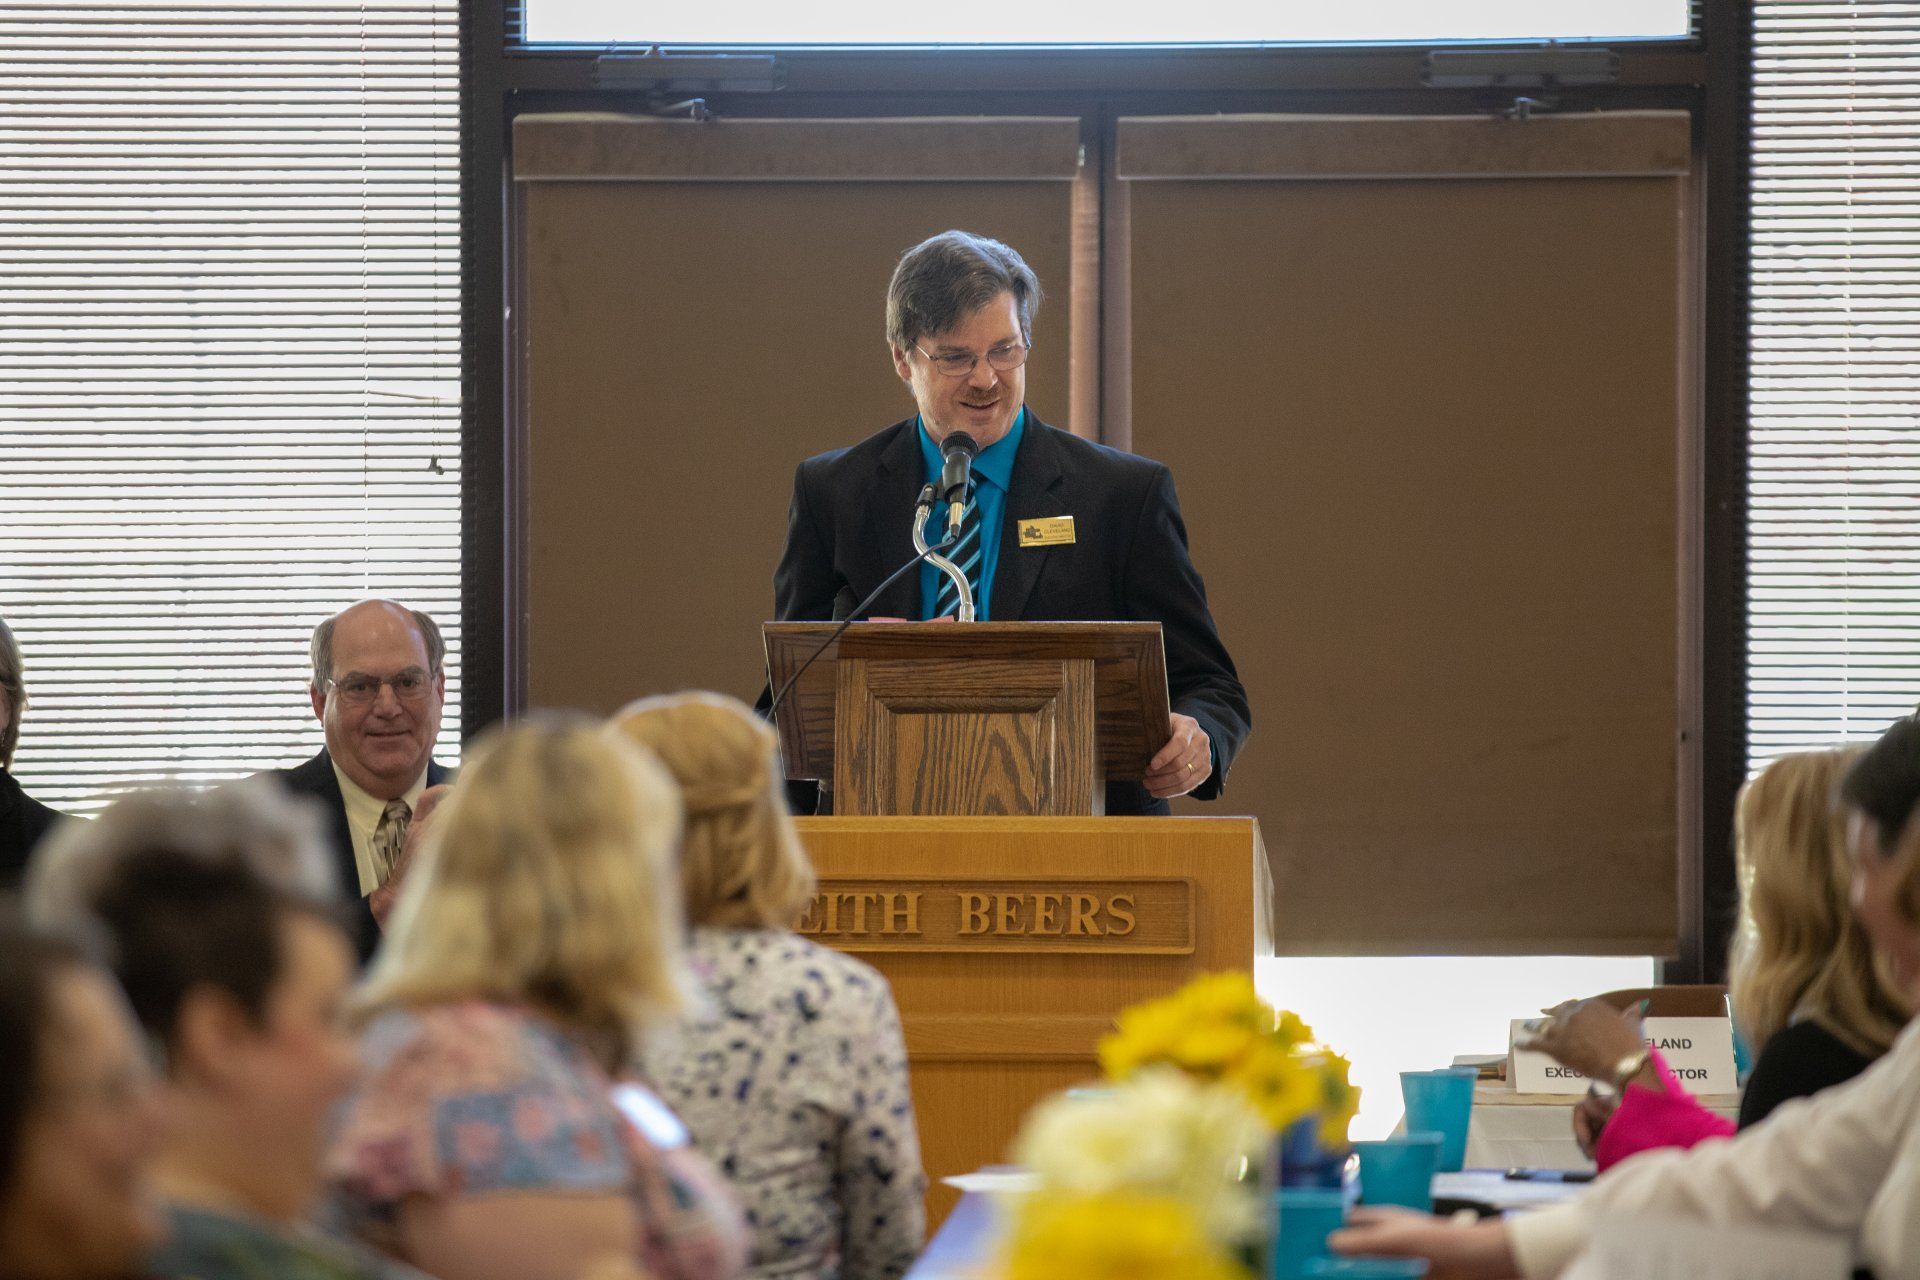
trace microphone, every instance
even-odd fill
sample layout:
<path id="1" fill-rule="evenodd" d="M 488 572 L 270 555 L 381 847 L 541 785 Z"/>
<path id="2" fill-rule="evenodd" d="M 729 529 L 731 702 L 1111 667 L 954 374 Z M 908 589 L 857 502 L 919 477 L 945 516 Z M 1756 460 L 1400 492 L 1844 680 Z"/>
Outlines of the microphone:
<path id="1" fill-rule="evenodd" d="M 972 462 L 979 452 L 979 446 L 969 434 L 961 431 L 953 431 L 942 440 L 943 468 L 940 483 L 941 498 L 948 503 L 948 539 L 952 539 L 959 534 L 964 518 Z"/>

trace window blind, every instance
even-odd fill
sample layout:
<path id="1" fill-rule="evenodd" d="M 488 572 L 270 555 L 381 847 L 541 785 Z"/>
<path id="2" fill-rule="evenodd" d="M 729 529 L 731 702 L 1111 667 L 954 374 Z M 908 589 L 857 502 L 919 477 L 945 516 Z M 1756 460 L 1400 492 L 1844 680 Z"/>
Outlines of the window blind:
<path id="1" fill-rule="evenodd" d="M 1920 3 L 1759 0 L 1755 7 L 1750 534 L 1749 742 L 1753 767 L 1788 751 L 1870 736 L 1920 702 Z"/>
<path id="2" fill-rule="evenodd" d="M 457 756 L 460 565 L 458 38 L 457 0 L 0 2 L 0 608 L 24 649 L 30 698 L 14 771 L 29 792 L 57 807 L 84 813 L 123 787 L 167 779 L 201 784 L 303 759 L 322 741 L 306 698 L 308 634 L 316 621 L 359 597 L 387 595 L 434 614 L 450 642 L 448 695 L 438 757 Z"/>

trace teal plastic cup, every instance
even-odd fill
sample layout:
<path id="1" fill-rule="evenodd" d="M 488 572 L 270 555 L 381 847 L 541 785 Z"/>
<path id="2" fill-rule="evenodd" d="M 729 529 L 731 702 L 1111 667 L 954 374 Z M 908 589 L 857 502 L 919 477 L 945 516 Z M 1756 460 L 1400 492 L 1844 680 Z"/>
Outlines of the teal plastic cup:
<path id="1" fill-rule="evenodd" d="M 1272 1234 L 1268 1273 L 1269 1280 L 1299 1280 L 1307 1274 L 1304 1268 L 1310 1261 L 1327 1257 L 1326 1238 L 1344 1224 L 1346 1208 L 1342 1191 L 1337 1188 L 1309 1187 L 1289 1188 L 1276 1190 L 1271 1196 Z"/>
<path id="2" fill-rule="evenodd" d="M 1470 1069 L 1444 1069 L 1435 1071 L 1410 1071 L 1401 1073 L 1406 1129 L 1409 1133 L 1428 1132 L 1440 1134 L 1443 1139 L 1436 1171 L 1459 1172 L 1464 1164 L 1477 1072 Z"/>
<path id="3" fill-rule="evenodd" d="M 1425 1258 L 1355 1257 L 1324 1257 L 1311 1260 L 1303 1273 L 1304 1277 L 1346 1280 L 1418 1280 L 1428 1274 L 1429 1264 Z"/>
<path id="4" fill-rule="evenodd" d="M 1352 1146 L 1359 1160 L 1360 1204 L 1370 1206 L 1399 1206 L 1427 1212 L 1432 1210 L 1432 1183 L 1444 1137 L 1436 1133 L 1415 1132 L 1379 1140 L 1354 1142 Z"/>

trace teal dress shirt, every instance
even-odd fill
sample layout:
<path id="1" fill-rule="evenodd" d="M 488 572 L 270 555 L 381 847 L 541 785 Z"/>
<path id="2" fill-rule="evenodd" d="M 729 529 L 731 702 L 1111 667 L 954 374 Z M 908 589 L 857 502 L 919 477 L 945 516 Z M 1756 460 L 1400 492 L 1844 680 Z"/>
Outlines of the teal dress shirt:
<path id="1" fill-rule="evenodd" d="M 976 621 L 990 621 L 990 603 L 999 551 L 1006 498 L 1027 415 L 1023 405 L 1006 436 L 981 451 L 972 464 L 975 499 L 979 509 L 981 559 L 975 579 Z M 932 619 L 945 574 L 930 563 L 924 563 L 921 572 L 920 620 Z M 943 467 L 942 454 L 921 421 L 915 422 L 928 483 L 938 483 Z M 944 506 L 928 519 L 927 541 L 935 544 L 944 534 Z"/>

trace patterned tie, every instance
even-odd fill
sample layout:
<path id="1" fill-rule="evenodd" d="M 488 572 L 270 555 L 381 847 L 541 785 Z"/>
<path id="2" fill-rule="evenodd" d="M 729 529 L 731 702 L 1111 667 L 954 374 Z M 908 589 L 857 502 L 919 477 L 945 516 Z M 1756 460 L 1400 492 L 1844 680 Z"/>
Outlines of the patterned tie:
<path id="1" fill-rule="evenodd" d="M 970 493 L 963 520 L 960 536 L 954 547 L 941 553 L 954 563 L 966 577 L 974 595 L 976 615 L 980 608 L 978 571 L 981 563 L 980 520 L 976 489 Z M 941 584 L 933 617 L 957 614 L 959 599 L 958 588 L 950 577 L 942 573 L 938 580 Z"/>
<path id="2" fill-rule="evenodd" d="M 370 842 L 370 852 L 379 886 L 386 884 L 403 849 L 411 816 L 410 806 L 402 799 L 394 799 L 387 804 Z"/>

